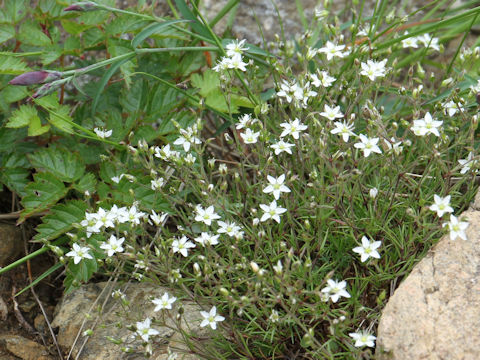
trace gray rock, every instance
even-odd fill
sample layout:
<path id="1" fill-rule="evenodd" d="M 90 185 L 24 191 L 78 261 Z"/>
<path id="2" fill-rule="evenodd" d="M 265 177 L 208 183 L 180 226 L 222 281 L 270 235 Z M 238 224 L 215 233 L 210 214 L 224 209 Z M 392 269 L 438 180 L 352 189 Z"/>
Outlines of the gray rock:
<path id="1" fill-rule="evenodd" d="M 33 341 L 17 335 L 0 335 L 0 345 L 18 358 L 25 360 L 51 360 L 53 359 L 49 354 L 48 350 L 43 346 Z"/>
<path id="2" fill-rule="evenodd" d="M 480 358 L 480 338 L 479 334 L 480 322 L 480 213 L 480 192 L 471 209 L 462 214 L 460 218 L 467 218 L 470 224 L 467 230 L 467 242 L 458 238 L 452 242 L 447 234 L 440 240 L 414 268 L 412 272 L 401 284 L 389 300 L 382 314 L 377 335 L 377 359 L 402 360 L 437 359 L 460 360 L 476 360 Z"/>
<path id="3" fill-rule="evenodd" d="M 0 223 L 0 267 L 7 265 L 15 261 L 22 252 L 24 247 L 20 229 L 14 225 Z"/>
<path id="4" fill-rule="evenodd" d="M 146 318 L 161 317 L 162 312 L 153 312 L 154 306 L 150 299 L 162 296 L 166 292 L 173 293 L 167 289 L 144 283 L 131 283 L 125 292 L 126 298 L 130 302 L 127 320 L 120 305 L 120 301 L 111 298 L 112 289 L 102 292 L 107 283 L 85 285 L 65 296 L 56 308 L 55 317 L 51 326 L 59 328 L 57 340 L 60 346 L 67 350 L 73 348 L 72 353 L 75 359 L 80 352 L 79 360 L 88 360 L 101 359 L 105 360 L 138 359 L 144 359 L 143 353 L 141 353 L 140 342 L 132 339 L 133 332 L 126 328 L 130 325 L 134 325 L 136 321 L 142 321 Z M 167 327 L 152 325 L 161 334 L 153 337 L 153 360 L 168 360 L 167 346 L 179 354 L 178 359 L 195 360 L 200 358 L 191 354 L 187 346 L 183 343 L 181 334 L 172 328 L 177 328 L 176 321 L 166 316 Z M 202 310 L 199 306 L 191 302 L 178 299 L 170 313 L 174 319 L 178 308 L 182 304 L 184 312 L 181 319 L 182 329 L 187 329 L 200 336 L 208 336 L 208 330 L 199 327 L 201 319 L 200 311 Z M 98 324 L 93 330 L 93 334 L 87 338 L 81 334 L 86 330 L 94 327 L 94 321 L 100 316 Z M 127 354 L 121 351 L 121 346 L 128 346 L 134 350 L 138 346 L 139 352 Z M 108 340 L 106 336 L 125 341 L 125 345 L 117 345 Z M 107 300 L 102 314 L 90 308 L 96 309 Z M 86 318 L 85 314 L 90 314 L 90 320 Z"/>

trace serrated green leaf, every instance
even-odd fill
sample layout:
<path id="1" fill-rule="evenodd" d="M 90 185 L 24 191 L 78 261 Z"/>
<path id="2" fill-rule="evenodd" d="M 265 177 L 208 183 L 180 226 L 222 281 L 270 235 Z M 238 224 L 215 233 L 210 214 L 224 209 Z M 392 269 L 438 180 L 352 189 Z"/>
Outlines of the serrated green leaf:
<path id="1" fill-rule="evenodd" d="M 205 71 L 202 75 L 198 74 L 193 74 L 191 77 L 191 81 L 192 85 L 200 89 L 200 94 L 204 97 L 206 97 L 213 92 L 217 92 L 220 88 L 220 79 L 218 74 L 210 69 Z"/>
<path id="2" fill-rule="evenodd" d="M 82 193 L 84 193 L 87 191 L 91 193 L 95 192 L 96 181 L 97 183 L 95 176 L 91 173 L 87 173 L 86 175 L 81 178 L 78 182 L 73 184 L 73 188 L 78 191 Z"/>
<path id="3" fill-rule="evenodd" d="M 69 116 L 70 111 L 70 107 L 66 105 L 61 105 L 53 111 L 50 111 L 49 122 L 53 125 L 59 129 L 71 134 L 73 132 L 73 128 L 71 124 L 64 119 L 67 119 L 73 121 L 70 115 Z"/>
<path id="4" fill-rule="evenodd" d="M 26 0 L 6 0 L 4 5 L 3 12 L 2 10 L 4 21 L 15 24 L 25 17 L 27 13 L 26 8 L 26 3 L 25 5 Z"/>
<path id="5" fill-rule="evenodd" d="M 37 118 L 40 120 L 38 116 L 37 110 L 32 106 L 28 105 L 22 105 L 16 110 L 15 110 L 5 126 L 8 128 L 19 128 L 24 127 L 29 125 L 33 118 Z"/>
<path id="6" fill-rule="evenodd" d="M 39 98 L 34 99 L 34 102 L 38 105 L 44 107 L 44 108 L 53 110 L 58 108 L 60 105 L 58 99 L 58 97 L 54 94 L 50 94 L 50 95 Z"/>
<path id="7" fill-rule="evenodd" d="M 187 22 L 189 20 L 172 20 L 170 21 L 166 21 L 159 23 L 155 23 L 148 26 L 144 29 L 138 34 L 135 37 L 132 41 L 132 47 L 135 48 L 139 45 L 146 39 L 154 34 L 158 33 L 162 30 L 166 29 L 167 28 L 171 25 L 177 23 L 183 22 Z"/>
<path id="8" fill-rule="evenodd" d="M 34 153 L 27 156 L 31 163 L 37 170 L 41 170 L 49 172 L 58 179 L 65 182 L 73 182 L 81 178 L 85 171 L 85 166 L 77 156 L 65 149 L 49 147 L 50 148 L 42 148 Z"/>
<path id="9" fill-rule="evenodd" d="M 9 85 L 1 91 L 0 92 L 0 101 L 3 101 L 8 104 L 21 100 L 30 95 L 26 87 Z M 0 60 L 1 62 L 1 57 Z"/>
<path id="10" fill-rule="evenodd" d="M 148 24 L 148 21 L 140 19 L 136 16 L 126 14 L 122 14 L 114 19 L 108 24 L 104 27 L 107 34 L 112 35 L 122 34 L 140 29 L 144 27 Z"/>
<path id="11" fill-rule="evenodd" d="M 29 183 L 25 188 L 25 192 L 26 194 L 21 201 L 24 208 L 18 221 L 18 223 L 22 223 L 26 218 L 36 213 L 40 212 L 49 208 L 56 203 L 67 194 L 68 189 L 65 186 L 63 182 L 57 179 L 54 175 L 47 172 L 34 174 L 34 182 Z"/>
<path id="12" fill-rule="evenodd" d="M 80 223 L 85 217 L 85 213 L 87 209 L 87 204 L 78 200 L 72 200 L 62 204 L 58 204 L 52 207 L 47 215 L 42 218 L 42 223 L 38 225 L 36 229 L 37 233 L 34 237 L 34 241 L 48 240 L 52 240 L 57 238 L 61 235 L 73 229 L 73 223 Z"/>
<path id="13" fill-rule="evenodd" d="M 29 67 L 25 64 L 21 58 L 12 56 L 4 55 L 0 55 L 0 74 L 7 75 L 5 74 L 12 75 L 19 75 L 24 73 L 30 70 Z"/>
<path id="14" fill-rule="evenodd" d="M 78 23 L 72 20 L 68 20 L 65 19 L 61 20 L 61 24 L 65 31 L 70 34 L 73 35 L 77 35 L 83 32 L 91 27 L 91 25 L 87 25 Z"/>
<path id="15" fill-rule="evenodd" d="M 0 43 L 2 43 L 14 37 L 15 35 L 15 28 L 13 25 L 7 24 L 0 24 Z"/>
<path id="16" fill-rule="evenodd" d="M 40 118 L 36 117 L 35 117 L 31 119 L 28 129 L 28 136 L 39 136 L 49 131 L 51 126 L 47 124 L 42 126 Z"/>
<path id="17" fill-rule="evenodd" d="M 105 34 L 99 29 L 95 27 L 90 29 L 89 29 L 82 34 L 82 37 L 84 44 L 85 47 L 92 47 L 104 41 L 105 37 Z"/>
<path id="18" fill-rule="evenodd" d="M 41 61 L 43 65 L 48 65 L 57 60 L 62 54 L 62 50 L 60 49 L 54 49 L 56 50 L 46 52 L 41 55 L 40 58 Z"/>
<path id="19" fill-rule="evenodd" d="M 14 148 L 16 140 L 17 141 L 25 137 L 25 132 L 20 130 L 3 128 L 4 127 L 0 127 L 0 151 L 4 152 L 5 151 L 10 151 Z"/>
<path id="20" fill-rule="evenodd" d="M 44 33 L 42 31 L 40 27 L 36 24 L 30 21 L 25 21 L 27 22 L 22 23 L 19 29 L 18 36 L 17 35 L 18 40 L 25 44 L 42 47 L 50 46 L 52 43 L 51 39 Z"/>
<path id="21" fill-rule="evenodd" d="M 13 167 L 11 168 L 3 168 L 5 169 L 0 168 L 0 183 L 3 183 L 9 190 L 18 194 L 22 196 L 25 195 L 25 188 L 29 181 L 30 172 L 28 169 L 20 167 Z"/>

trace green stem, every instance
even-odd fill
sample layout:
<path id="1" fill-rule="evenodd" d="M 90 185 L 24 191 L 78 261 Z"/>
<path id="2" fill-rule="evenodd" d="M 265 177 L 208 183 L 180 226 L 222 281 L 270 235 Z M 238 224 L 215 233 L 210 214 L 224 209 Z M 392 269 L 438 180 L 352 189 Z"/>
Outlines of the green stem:
<path id="1" fill-rule="evenodd" d="M 194 46 L 190 47 L 186 47 L 166 48 L 146 48 L 138 49 L 134 52 L 139 53 L 153 53 L 164 52 L 185 51 L 197 51 L 201 52 L 208 51 L 218 51 L 218 47 L 199 47 Z"/>
<path id="2" fill-rule="evenodd" d="M 44 253 L 50 249 L 48 246 L 44 245 L 43 247 L 32 253 L 27 255 L 24 257 L 0 269 L 0 274 L 2 274 L 10 270 L 11 270 L 27 261 L 32 259 Z M 69 240 L 66 238 L 61 238 L 52 243 L 53 247 L 54 246 L 62 245 Z"/>

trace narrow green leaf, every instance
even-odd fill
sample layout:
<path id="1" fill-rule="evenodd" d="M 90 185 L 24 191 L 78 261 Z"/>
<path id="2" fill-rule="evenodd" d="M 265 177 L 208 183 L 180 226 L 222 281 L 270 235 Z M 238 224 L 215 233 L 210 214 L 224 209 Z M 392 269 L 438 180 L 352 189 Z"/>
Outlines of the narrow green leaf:
<path id="1" fill-rule="evenodd" d="M 85 202 L 78 200 L 71 200 L 64 204 L 58 204 L 52 207 L 47 215 L 42 218 L 42 223 L 38 225 L 36 229 L 37 233 L 33 238 L 35 241 L 48 240 L 53 240 L 65 233 L 73 229 L 73 223 L 80 223 L 85 217 L 85 212 L 87 209 L 87 205 Z"/>
<path id="2" fill-rule="evenodd" d="M 213 39 L 211 39 L 211 35 L 209 31 L 205 27 L 197 18 L 194 14 L 190 9 L 184 0 L 175 0 L 175 3 L 177 7 L 181 13 L 184 18 L 191 21 L 190 24 L 193 30 L 204 37 L 210 39 L 213 43 Z"/>
<path id="3" fill-rule="evenodd" d="M 70 114 L 70 107 L 66 105 L 62 105 L 55 109 L 55 114 L 51 111 L 48 121 L 53 125 L 59 129 L 71 134 L 72 132 L 73 134 L 73 128 L 71 124 L 69 122 L 65 121 L 65 118 L 70 120 L 73 121 L 69 114 Z"/>
<path id="4" fill-rule="evenodd" d="M 58 179 L 65 182 L 73 182 L 81 178 L 85 171 L 85 167 L 78 157 L 66 149 L 62 149 L 53 147 L 42 148 L 34 153 L 27 156 L 32 164 L 37 170 L 49 172 Z"/>
<path id="5" fill-rule="evenodd" d="M 112 64 L 110 68 L 105 72 L 97 86 L 97 91 L 95 92 L 94 99 L 92 105 L 92 114 L 95 114 L 95 111 L 98 104 L 98 102 L 103 91 L 103 90 L 110 79 L 119 68 L 120 66 L 130 60 L 130 58 L 134 56 L 133 55 L 126 58 L 122 59 Z"/>
<path id="6" fill-rule="evenodd" d="M 138 34 L 135 37 L 132 41 L 132 47 L 135 48 L 139 45 L 147 38 L 163 29 L 168 27 L 173 24 L 182 22 L 186 22 L 190 20 L 170 20 L 172 21 L 167 21 L 159 23 L 155 23 L 150 25 L 144 29 Z"/>
<path id="7" fill-rule="evenodd" d="M 42 274 L 39 276 L 30 284 L 26 287 L 14 295 L 16 297 L 20 295 L 24 292 L 37 284 L 45 278 L 52 274 L 53 273 L 57 270 L 63 267 L 63 264 L 59 262 L 51 267 Z"/>

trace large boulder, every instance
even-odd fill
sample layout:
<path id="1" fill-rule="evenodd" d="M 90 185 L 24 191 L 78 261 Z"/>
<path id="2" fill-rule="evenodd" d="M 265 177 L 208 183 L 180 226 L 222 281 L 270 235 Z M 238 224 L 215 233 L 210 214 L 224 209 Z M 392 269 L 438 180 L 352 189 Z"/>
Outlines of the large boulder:
<path id="1" fill-rule="evenodd" d="M 452 242 L 447 234 L 440 240 L 414 268 L 412 272 L 401 284 L 389 300 L 382 314 L 377 335 L 377 358 L 381 360 L 418 360 L 423 359 L 474 360 L 480 359 L 480 210 L 480 192 L 476 198 L 472 208 L 462 214 L 460 218 L 467 218 L 470 224 L 467 230 L 467 242 L 458 238 Z"/>
<path id="2" fill-rule="evenodd" d="M 82 286 L 64 297 L 57 307 L 52 326 L 59 329 L 57 339 L 60 346 L 67 351 L 72 350 L 73 357 L 80 360 L 97 360 L 145 359 L 138 341 L 133 341 L 133 332 L 126 328 L 130 325 L 135 325 L 135 321 L 142 321 L 147 318 L 161 317 L 161 311 L 156 313 L 153 310 L 155 306 L 151 301 L 152 298 L 159 298 L 166 292 L 173 293 L 167 289 L 144 283 L 130 283 L 124 293 L 129 302 L 127 315 L 122 309 L 121 301 L 111 298 L 112 289 L 104 290 L 108 283 L 92 284 Z M 160 334 L 152 338 L 153 352 L 151 359 L 158 360 L 168 360 L 168 347 L 179 354 L 178 359 L 191 360 L 201 359 L 192 353 L 183 342 L 183 336 L 175 330 L 177 326 L 175 319 L 180 304 L 184 311 L 181 318 L 182 329 L 191 331 L 199 336 L 208 338 L 208 329 L 199 327 L 201 320 L 200 307 L 192 302 L 178 300 L 170 312 L 171 316 L 164 317 L 168 327 L 152 325 Z M 121 350 L 121 346 L 128 346 L 133 350 L 137 348 L 137 352 L 127 354 Z M 124 341 L 123 345 L 116 345 L 106 337 Z M 83 335 L 84 330 L 93 328 L 93 334 L 87 337 Z M 104 309 L 100 314 L 96 309 L 105 303 Z"/>

